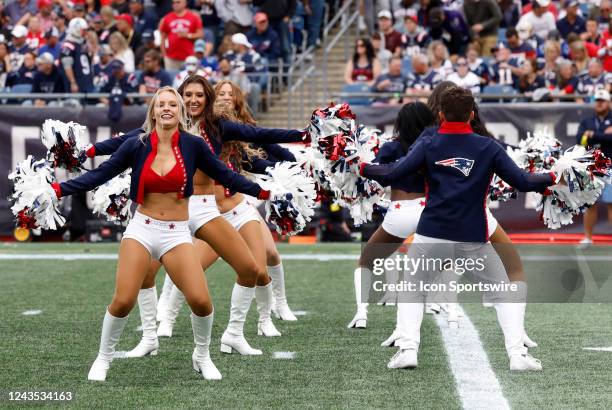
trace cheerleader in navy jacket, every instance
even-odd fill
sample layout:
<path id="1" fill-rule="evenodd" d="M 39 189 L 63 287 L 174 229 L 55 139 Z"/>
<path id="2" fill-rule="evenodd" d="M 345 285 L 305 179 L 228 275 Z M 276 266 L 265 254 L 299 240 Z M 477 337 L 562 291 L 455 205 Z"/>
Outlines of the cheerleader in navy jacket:
<path id="1" fill-rule="evenodd" d="M 140 205 L 125 232 L 120 246 L 115 293 L 104 318 L 99 353 L 89 372 L 88 380 L 104 381 L 117 344 L 127 321 L 128 315 L 135 303 L 143 280 L 149 268 L 151 258 L 161 261 L 177 286 L 183 291 L 192 311 L 191 319 L 196 347 L 192 356 L 193 368 L 207 379 L 221 379 L 221 375 L 210 359 L 209 348 L 213 318 L 213 307 L 208 293 L 207 284 L 193 246 L 189 225 L 188 199 L 193 193 L 196 168 L 235 189 L 263 198 L 269 195 L 257 185 L 230 170 L 218 160 L 201 138 L 187 133 L 186 108 L 180 95 L 170 87 L 163 87 L 156 92 L 148 108 L 143 135 L 125 141 L 109 159 L 96 168 L 75 179 L 53 185 L 58 197 L 89 191 L 114 177 L 128 168 L 132 167 L 130 198 Z"/>
<path id="2" fill-rule="evenodd" d="M 520 191 L 544 191 L 557 180 L 554 174 L 531 174 L 523 172 L 508 156 L 501 146 L 492 139 L 474 134 L 469 124 L 473 116 L 474 102 L 470 92 L 456 87 L 442 92 L 440 118 L 441 126 L 433 136 L 422 136 L 403 159 L 394 164 L 384 165 L 361 164 L 362 175 L 384 183 L 405 178 L 424 167 L 428 189 L 427 202 L 417 226 L 416 233 L 407 257 L 416 260 L 437 257 L 454 259 L 464 257 L 484 260 L 485 269 L 469 272 L 484 283 L 509 283 L 503 264 L 488 242 L 487 232 L 486 201 L 490 180 L 494 172 Z M 495 304 L 499 323 L 503 332 L 511 370 L 542 370 L 540 362 L 529 355 L 523 343 L 523 327 L 524 315 L 519 304 L 512 301 L 524 301 L 526 289 L 515 288 L 509 293 L 486 292 Z M 423 293 L 409 292 L 405 296 L 410 303 L 400 303 L 398 310 L 400 337 L 395 344 L 401 348 L 388 364 L 389 368 L 417 367 L 417 353 L 420 342 L 420 330 L 423 314 Z M 423 278 L 427 273 L 420 268 L 411 274 L 410 278 Z"/>

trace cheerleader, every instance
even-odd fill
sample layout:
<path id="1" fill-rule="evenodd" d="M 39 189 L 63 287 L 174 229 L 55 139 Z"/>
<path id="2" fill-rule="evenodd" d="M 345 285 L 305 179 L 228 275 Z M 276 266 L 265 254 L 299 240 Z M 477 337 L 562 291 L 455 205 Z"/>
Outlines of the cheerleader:
<path id="1" fill-rule="evenodd" d="M 77 178 L 53 186 L 58 197 L 89 191 L 132 167 L 130 198 L 139 205 L 123 236 L 120 246 L 116 280 L 115 294 L 103 320 L 99 353 L 88 374 L 88 380 L 104 381 L 117 345 L 152 259 L 162 263 L 174 282 L 184 293 L 192 312 L 191 316 L 195 345 L 192 357 L 193 368 L 206 379 L 221 379 L 221 374 L 210 359 L 209 350 L 214 311 L 203 272 L 193 247 L 189 226 L 189 198 L 193 193 L 196 168 L 207 175 L 232 187 L 263 199 L 270 193 L 232 171 L 218 160 L 201 138 L 187 133 L 186 107 L 180 95 L 170 87 L 162 87 L 154 95 L 149 105 L 142 135 L 128 139 L 101 165 Z"/>
<path id="2" fill-rule="evenodd" d="M 508 283 L 508 278 L 502 262 L 490 248 L 487 235 L 487 217 L 482 202 L 487 193 L 491 175 L 495 173 L 521 191 L 543 191 L 557 180 L 555 174 L 528 174 L 517 167 L 499 144 L 474 133 L 469 124 L 473 117 L 474 99 L 468 91 L 457 88 L 449 88 L 441 94 L 440 127 L 434 134 L 422 136 L 403 159 L 392 165 L 378 165 L 360 164 L 361 175 L 383 182 L 403 179 L 425 166 L 425 181 L 429 188 L 427 202 L 419 221 L 414 239 L 409 250 L 408 258 L 447 257 L 468 257 L 485 259 L 485 268 L 482 272 L 472 271 L 473 275 L 487 283 Z M 512 301 L 525 301 L 526 289 L 522 287 L 513 292 L 511 299 L 506 293 L 487 292 L 488 299 L 495 303 L 499 323 L 503 332 L 511 370 L 521 371 L 542 369 L 541 363 L 528 354 L 523 342 L 523 316 L 519 305 Z M 396 342 L 400 349 L 388 364 L 388 368 L 402 368 L 417 367 L 417 355 L 420 342 L 420 330 L 423 314 L 423 294 L 409 294 L 410 303 L 400 303 L 398 310 L 400 337 Z M 421 269 L 412 276 L 420 278 L 429 273 Z M 433 251 L 445 253 L 433 255 Z"/>

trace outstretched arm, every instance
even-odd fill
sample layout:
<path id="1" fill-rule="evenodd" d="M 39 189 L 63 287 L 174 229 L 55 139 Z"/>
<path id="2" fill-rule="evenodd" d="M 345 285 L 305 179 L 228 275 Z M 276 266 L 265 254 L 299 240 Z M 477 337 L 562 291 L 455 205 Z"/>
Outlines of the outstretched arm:
<path id="1" fill-rule="evenodd" d="M 393 163 L 383 165 L 361 164 L 360 170 L 360 174 L 366 178 L 375 180 L 384 186 L 390 185 L 394 181 L 398 179 L 417 172 L 425 163 L 425 138 L 416 142 L 405 156 L 401 159 Z"/>
<path id="2" fill-rule="evenodd" d="M 298 130 L 263 128 L 253 126 L 225 120 L 220 123 L 221 140 L 226 141 L 235 140 L 255 143 L 259 144 L 282 143 L 299 142 L 303 141 L 303 132 Z"/>
<path id="3" fill-rule="evenodd" d="M 522 192 L 526 192 L 533 191 L 542 193 L 550 186 L 555 184 L 556 177 L 554 172 L 533 174 L 526 172 L 519 168 L 516 164 L 500 146 L 496 144 L 497 149 L 495 155 L 494 164 L 495 168 L 494 172 L 506 182 L 515 188 Z"/>
<path id="4" fill-rule="evenodd" d="M 130 131 L 120 136 L 113 137 L 103 141 L 94 144 L 86 151 L 87 157 L 92 158 L 96 156 L 110 155 L 117 151 L 122 144 L 127 140 L 134 137 L 138 136 L 144 132 L 142 128 L 138 128 Z"/>

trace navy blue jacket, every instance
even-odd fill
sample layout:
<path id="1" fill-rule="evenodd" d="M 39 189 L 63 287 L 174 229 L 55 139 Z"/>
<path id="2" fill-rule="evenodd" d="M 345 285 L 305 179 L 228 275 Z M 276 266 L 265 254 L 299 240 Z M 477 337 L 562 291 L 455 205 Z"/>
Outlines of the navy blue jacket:
<path id="1" fill-rule="evenodd" d="M 148 137 L 143 141 L 139 138 L 134 138 L 138 134 L 134 131 L 119 137 L 96 144 L 105 148 L 95 150 L 97 154 L 108 153 L 105 149 L 111 146 L 110 142 L 116 143 L 120 140 L 124 140 L 108 160 L 104 162 L 98 167 L 76 178 L 60 184 L 61 196 L 70 195 L 91 190 L 118 175 L 128 168 L 132 168 L 130 191 L 130 198 L 137 203 L 142 203 L 144 194 L 140 179 L 144 165 L 152 149 L 151 141 Z M 222 162 L 213 153 L 202 138 L 185 132 L 181 132 L 178 139 L 178 148 L 184 165 L 185 177 L 185 182 L 178 197 L 190 197 L 193 192 L 193 178 L 196 168 L 233 190 L 257 197 L 261 191 L 259 185 L 232 171 Z"/>
<path id="2" fill-rule="evenodd" d="M 599 144 L 602 151 L 607 157 L 612 157 L 612 133 L 607 133 L 605 132 L 608 127 L 612 126 L 612 111 L 607 116 L 601 120 L 596 115 L 585 119 L 580 122 L 576 138 L 577 144 L 581 144 L 582 137 L 585 131 L 595 131 L 592 137 L 587 140 L 589 145 Z"/>
<path id="3" fill-rule="evenodd" d="M 406 154 L 400 140 L 391 140 L 382 145 L 374 161 L 375 163 L 382 164 L 391 164 L 403 158 Z M 424 174 L 416 172 L 404 178 L 392 181 L 389 184 L 392 189 L 397 189 L 409 193 L 421 193 L 425 192 L 425 185 Z"/>
<path id="4" fill-rule="evenodd" d="M 551 174 L 530 174 L 521 170 L 494 139 L 474 134 L 467 123 L 444 123 L 434 135 L 422 135 L 403 159 L 393 164 L 383 165 L 364 165 L 361 172 L 364 176 L 386 184 L 391 181 L 411 175 L 424 167 L 426 172 L 425 177 L 428 189 L 427 203 L 417 226 L 417 233 L 425 236 L 461 242 L 487 242 L 487 220 L 485 210 L 490 181 L 494 173 L 520 191 L 543 191 L 555 182 Z"/>
<path id="5" fill-rule="evenodd" d="M 263 149 L 268 154 L 266 158 L 257 157 L 253 158 L 244 165 L 244 170 L 257 174 L 265 174 L 265 170 L 269 167 L 273 167 L 276 162 L 296 162 L 295 156 L 287 149 L 277 144 L 262 144 L 255 147 Z"/>

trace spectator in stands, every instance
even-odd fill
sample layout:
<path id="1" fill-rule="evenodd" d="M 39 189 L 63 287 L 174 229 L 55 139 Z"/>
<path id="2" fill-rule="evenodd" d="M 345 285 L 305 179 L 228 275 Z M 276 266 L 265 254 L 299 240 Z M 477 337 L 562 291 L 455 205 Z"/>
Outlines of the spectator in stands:
<path id="1" fill-rule="evenodd" d="M 469 28 L 462 14 L 458 11 L 447 9 L 440 7 L 435 7 L 430 10 L 429 15 L 429 25 L 430 29 L 429 33 L 433 40 L 442 40 L 452 55 L 464 55 L 469 39 Z"/>
<path id="2" fill-rule="evenodd" d="M 269 24 L 267 14 L 259 12 L 254 15 L 254 21 L 255 27 L 246 33 L 248 41 L 252 44 L 254 50 L 262 57 L 267 59 L 269 64 L 276 64 L 278 59 L 280 58 L 280 41 L 278 35 Z"/>
<path id="3" fill-rule="evenodd" d="M 402 36 L 399 32 L 395 30 L 393 26 L 392 15 L 389 10 L 383 10 L 378 13 L 378 25 L 381 32 L 384 36 L 384 42 L 385 48 L 391 52 L 394 55 L 398 56 L 401 52 Z"/>
<path id="4" fill-rule="evenodd" d="M 512 57 L 520 59 L 531 59 L 536 58 L 536 53 L 535 49 L 525 42 L 519 36 L 519 32 L 514 28 L 508 28 L 506 31 L 506 41 L 507 45 L 510 50 Z M 525 36 L 529 33 L 521 32 L 521 35 Z"/>
<path id="5" fill-rule="evenodd" d="M 581 39 L 575 38 L 569 43 L 570 47 L 570 55 L 571 59 L 575 65 L 577 70 L 578 75 L 580 76 L 586 73 L 588 63 L 589 59 L 589 55 L 585 44 Z"/>
<path id="6" fill-rule="evenodd" d="M 481 58 L 478 51 L 480 45 L 476 44 L 470 44 L 467 51 L 466 55 L 468 64 L 470 71 L 482 79 L 482 84 L 485 85 L 488 83 L 490 72 L 489 68 L 485 61 Z"/>
<path id="7" fill-rule="evenodd" d="M 500 23 L 500 28 L 506 28 L 515 27 L 519 20 L 520 16 L 520 12 L 519 5 L 513 0 L 501 0 L 498 2 L 502 15 L 502 20 Z"/>
<path id="8" fill-rule="evenodd" d="M 105 6 L 100 9 L 100 15 L 99 19 L 101 20 L 101 28 L 99 32 L 97 31 L 100 43 L 108 43 L 111 34 L 118 30 L 115 23 L 113 9 L 109 6 Z"/>
<path id="9" fill-rule="evenodd" d="M 138 68 L 141 68 L 144 59 L 144 55 L 151 50 L 157 50 L 155 43 L 154 36 L 152 31 L 145 31 L 142 35 L 142 45 L 136 50 L 135 55 L 135 61 Z"/>
<path id="10" fill-rule="evenodd" d="M 126 40 L 128 44 L 130 49 L 133 51 L 137 50 L 141 43 L 141 38 L 139 34 L 134 31 L 133 26 L 133 19 L 131 15 L 127 14 L 121 14 L 115 17 L 116 25 L 118 32 L 121 33 Z"/>
<path id="11" fill-rule="evenodd" d="M 281 55 L 284 63 L 288 65 L 291 53 L 291 40 L 289 26 L 290 21 L 295 13 L 296 5 L 296 0 L 253 0 L 253 5 L 259 7 L 259 11 L 265 13 L 268 17 L 270 24 L 279 36 L 281 48 Z"/>
<path id="12" fill-rule="evenodd" d="M 108 80 L 108 78 L 111 74 L 111 67 L 110 65 L 113 60 L 113 54 L 111 49 L 108 44 L 102 44 L 98 52 L 98 58 L 96 62 L 93 66 L 94 78 L 94 86 L 98 88 L 102 87 Z"/>
<path id="13" fill-rule="evenodd" d="M 222 22 L 218 15 L 215 4 L 215 0 L 200 0 L 196 3 L 199 5 L 201 18 L 204 29 L 204 40 L 211 45 L 211 51 L 207 50 L 207 56 L 211 56 L 212 50 L 215 47 L 220 36 L 220 26 Z"/>
<path id="14" fill-rule="evenodd" d="M 612 5 L 610 0 L 601 0 L 598 7 L 591 7 L 591 14 L 589 17 L 597 19 L 599 26 L 599 31 L 604 31 L 608 29 L 609 24 L 610 20 L 610 16 L 612 12 Z"/>
<path id="15" fill-rule="evenodd" d="M 160 23 L 159 30 L 161 34 L 161 53 L 164 58 L 165 68 L 175 70 L 180 68 L 187 57 L 193 55 L 194 42 L 203 37 L 203 31 L 201 19 L 197 14 L 187 9 L 186 0 L 172 0 L 172 7 L 173 11 L 164 16 Z"/>
<path id="16" fill-rule="evenodd" d="M 41 30 L 46 33 L 53 27 L 55 14 L 52 9 L 53 8 L 53 4 L 52 0 L 38 0 L 38 12 L 37 16 L 40 22 Z"/>
<path id="17" fill-rule="evenodd" d="M 566 39 L 569 34 L 573 32 L 579 35 L 586 31 L 586 23 L 584 19 L 578 14 L 578 0 L 566 0 L 565 7 L 566 15 L 562 18 L 557 21 L 556 26 L 559 33 L 561 34 L 562 38 Z"/>
<path id="18" fill-rule="evenodd" d="M 116 15 L 127 13 L 129 13 L 129 5 L 127 0 L 112 0 L 111 2 L 113 10 Z"/>
<path id="19" fill-rule="evenodd" d="M 561 59 L 561 50 L 560 43 L 556 41 L 552 40 L 547 40 L 544 46 L 544 64 L 540 71 L 545 81 L 547 87 L 552 88 L 554 87 L 556 81 L 558 70 L 558 66 Z"/>
<path id="20" fill-rule="evenodd" d="M 95 64 L 97 55 L 100 48 L 99 40 L 95 32 L 91 31 L 87 31 L 85 35 L 86 35 L 86 44 L 85 49 L 86 47 L 87 52 L 92 58 L 92 64 Z"/>
<path id="21" fill-rule="evenodd" d="M 47 52 L 53 55 L 56 60 L 59 56 L 61 45 L 59 42 L 59 33 L 56 27 L 51 27 L 51 29 L 45 33 L 45 38 L 46 40 L 44 45 L 39 49 L 39 55 Z"/>
<path id="22" fill-rule="evenodd" d="M 344 77 L 346 84 L 363 83 L 372 86 L 376 78 L 380 75 L 381 71 L 380 63 L 376 60 L 374 49 L 369 40 L 365 38 L 361 38 L 356 41 L 353 57 L 346 64 Z"/>
<path id="23" fill-rule="evenodd" d="M 323 22 L 324 14 L 324 0 L 303 0 L 304 6 L 307 16 L 307 42 L 306 47 L 314 47 L 318 44 L 321 31 L 321 26 Z"/>
<path id="24" fill-rule="evenodd" d="M 612 74 L 603 72 L 602 62 L 596 58 L 591 58 L 588 62 L 588 73 L 579 77 L 579 79 L 576 91 L 580 94 L 584 94 L 590 97 L 594 96 L 597 90 L 602 89 L 610 92 L 610 86 L 612 82 Z"/>
<path id="25" fill-rule="evenodd" d="M 419 54 L 412 57 L 412 72 L 407 77 L 407 91 L 414 94 L 421 94 L 425 95 L 435 87 L 439 83 L 443 81 L 445 77 L 441 76 L 435 69 L 430 68 L 429 59 L 426 55 Z"/>
<path id="26" fill-rule="evenodd" d="M 23 62 L 24 57 L 26 53 L 32 51 L 28 45 L 26 41 L 28 31 L 26 27 L 22 25 L 16 25 L 11 32 L 12 39 L 10 47 L 11 54 L 10 55 L 11 66 L 14 71 L 18 70 L 21 66 Z"/>
<path id="27" fill-rule="evenodd" d="M 598 52 L 598 58 L 600 58 L 603 64 L 604 70 L 608 73 L 612 72 L 612 39 L 608 39 L 602 48 Z"/>
<path id="28" fill-rule="evenodd" d="M 482 79 L 472 72 L 470 71 L 467 59 L 464 57 L 459 57 L 455 65 L 455 72 L 452 73 L 447 77 L 447 81 L 450 81 L 462 88 L 468 89 L 474 94 L 480 93 L 480 87 Z"/>
<path id="29" fill-rule="evenodd" d="M 574 72 L 574 68 L 573 63 L 569 60 L 563 60 L 559 62 L 557 74 L 554 85 L 554 89 L 557 93 L 562 94 L 574 94 L 576 90 L 578 83 L 578 79 Z"/>
<path id="30" fill-rule="evenodd" d="M 546 87 L 544 78 L 537 73 L 537 64 L 535 59 L 525 59 L 520 70 L 520 74 L 515 78 L 514 87 L 518 92 L 531 96 L 535 90 Z"/>
<path id="31" fill-rule="evenodd" d="M 431 41 L 429 34 L 418 26 L 417 17 L 413 15 L 406 15 L 404 18 L 404 32 L 402 35 L 401 40 L 402 54 L 409 57 L 413 55 L 422 53 L 428 46 Z"/>
<path id="32" fill-rule="evenodd" d="M 463 10 L 468 25 L 469 25 L 472 36 L 480 45 L 483 52 L 483 56 L 489 56 L 491 48 L 497 44 L 497 32 L 502 19 L 501 11 L 496 0 L 465 0 L 463 6 Z"/>
<path id="33" fill-rule="evenodd" d="M 265 68 L 258 53 L 254 50 L 252 45 L 243 33 L 237 33 L 231 36 L 232 45 L 232 49 L 224 55 L 232 64 L 233 69 L 247 73 L 252 73 L 261 72 Z"/>
<path id="34" fill-rule="evenodd" d="M 521 17 L 518 24 L 524 21 L 530 23 L 534 33 L 541 38 L 546 38 L 550 31 L 556 30 L 555 16 L 549 11 L 547 9 L 551 2 L 551 0 L 533 0 L 532 5 L 532 10 L 525 14 Z"/>
<path id="35" fill-rule="evenodd" d="M 219 18 L 224 22 L 224 35 L 232 35 L 236 33 L 246 33 L 251 27 L 253 16 L 249 2 L 242 0 L 215 0 L 215 9 Z"/>
<path id="36" fill-rule="evenodd" d="M 74 18 L 81 18 L 85 19 L 86 18 L 86 14 L 85 5 L 82 3 L 75 3 L 72 7 L 72 14 L 71 19 Z"/>
<path id="37" fill-rule="evenodd" d="M 172 86 L 172 79 L 166 70 L 161 67 L 161 55 L 155 50 L 149 50 L 144 56 L 143 65 L 143 69 L 138 78 L 138 92 L 142 94 L 154 94 L 160 87 L 167 86 Z M 149 98 L 144 100 L 148 105 Z"/>
<path id="38" fill-rule="evenodd" d="M 52 54 L 45 52 L 40 55 L 36 60 L 37 68 L 33 78 L 32 93 L 62 93 L 66 92 L 64 85 L 65 85 L 60 73 L 54 63 L 55 58 Z M 35 99 L 34 106 L 41 107 L 46 105 L 46 101 L 42 99 Z"/>
<path id="39" fill-rule="evenodd" d="M 60 43 L 64 41 L 66 39 L 67 19 L 65 16 L 61 15 L 56 15 L 54 18 L 54 27 L 56 27 L 58 31 L 59 35 L 59 39 Z"/>
<path id="40" fill-rule="evenodd" d="M 70 21 L 67 31 L 66 42 L 65 40 L 60 51 L 60 68 L 64 75 L 66 83 L 65 88 L 73 93 L 84 92 L 92 92 L 94 87 L 93 83 L 92 64 L 91 57 L 84 48 L 85 42 L 85 35 L 87 28 L 87 24 L 85 20 L 81 19 L 74 19 Z"/>
<path id="41" fill-rule="evenodd" d="M 6 85 L 8 87 L 12 87 L 19 84 L 32 84 L 33 82 L 34 75 L 36 71 L 36 56 L 31 50 L 25 53 L 22 65 L 17 71 L 14 71 L 7 76 Z"/>
<path id="42" fill-rule="evenodd" d="M 577 144 L 587 147 L 599 146 L 603 153 L 609 158 L 612 154 L 612 114 L 610 111 L 610 95 L 608 91 L 601 89 L 595 93 L 594 116 L 582 120 L 578 128 L 576 139 Z M 598 218 L 598 204 L 604 205 L 607 209 L 608 223 L 612 225 L 612 184 L 606 184 L 598 201 L 595 205 L 587 209 L 584 216 L 584 232 L 585 236 L 580 242 L 580 248 L 588 248 L 592 243 L 593 232 Z"/>
<path id="43" fill-rule="evenodd" d="M 215 83 L 224 80 L 228 80 L 238 85 L 245 94 L 249 94 L 251 91 L 251 84 L 248 78 L 244 73 L 233 70 L 230 61 L 226 58 L 221 58 L 218 65 L 218 71 L 213 78 Z"/>
<path id="44" fill-rule="evenodd" d="M 382 35 L 378 32 L 372 33 L 371 42 L 375 52 L 376 57 L 381 65 L 381 72 L 383 73 L 388 71 L 389 62 L 392 56 L 391 52 L 382 46 Z"/>
<path id="45" fill-rule="evenodd" d="M 14 0 L 6 4 L 4 11 L 9 17 L 11 22 L 14 26 L 21 25 L 26 25 L 29 18 L 37 14 L 37 5 L 35 0 Z"/>
<path id="46" fill-rule="evenodd" d="M 112 33 L 109 39 L 109 45 L 114 55 L 114 59 L 122 61 L 124 65 L 123 69 L 129 73 L 133 73 L 135 70 L 135 59 L 134 54 L 132 50 L 129 46 L 127 41 L 119 31 Z"/>
<path id="47" fill-rule="evenodd" d="M 377 77 L 372 87 L 372 92 L 393 93 L 396 95 L 392 98 L 388 97 L 383 97 L 375 99 L 377 103 L 394 104 L 401 104 L 402 100 L 402 94 L 406 91 L 407 77 L 402 72 L 402 62 L 400 57 L 392 57 L 389 63 L 389 68 L 388 72 Z"/>
<path id="48" fill-rule="evenodd" d="M 199 59 L 199 64 L 204 70 L 210 74 L 218 70 L 218 58 L 214 55 L 206 55 L 207 49 L 207 45 L 205 40 L 201 39 L 197 40 L 194 46 L 194 55 Z"/>
<path id="49" fill-rule="evenodd" d="M 198 58 L 194 56 L 188 56 L 185 60 L 184 69 L 178 73 L 176 75 L 173 80 L 173 87 L 178 89 L 188 75 L 199 75 L 203 77 L 208 78 L 208 73 L 200 67 Z"/>
<path id="50" fill-rule="evenodd" d="M 5 85 L 7 75 L 12 71 L 11 66 L 10 59 L 9 55 L 10 55 L 8 46 L 6 42 L 0 42 L 0 89 L 2 89 Z"/>
<path id="51" fill-rule="evenodd" d="M 427 50 L 427 55 L 429 63 L 432 69 L 438 73 L 443 79 L 454 70 L 451 62 L 449 58 L 449 52 L 448 50 L 442 41 L 437 40 L 430 43 L 430 44 Z"/>
<path id="52" fill-rule="evenodd" d="M 602 36 L 599 32 L 598 23 L 596 19 L 590 19 L 586 21 L 585 28 L 586 31 L 580 35 L 581 40 L 593 43 L 599 47 L 606 46 L 602 41 Z"/>
<path id="53" fill-rule="evenodd" d="M 33 16 L 29 18 L 27 27 L 28 29 L 28 34 L 26 38 L 26 42 L 31 50 L 37 50 L 45 44 L 45 38 L 44 34 L 41 29 L 40 21 L 37 16 Z"/>
<path id="54" fill-rule="evenodd" d="M 124 94 L 136 92 L 138 84 L 134 73 L 127 73 L 124 64 L 121 60 L 114 59 L 110 65 L 111 71 L 111 76 L 108 77 L 108 81 L 101 87 L 100 92 L 103 93 L 108 93 L 115 94 L 119 92 L 119 90 Z M 105 106 L 109 104 L 109 98 L 102 98 L 101 101 Z M 130 102 L 127 98 L 124 103 L 129 104 Z"/>
<path id="55" fill-rule="evenodd" d="M 157 28 L 157 16 L 150 10 L 144 8 L 144 0 L 129 0 L 129 13 L 133 19 L 133 26 L 134 30 L 138 35 L 142 36 L 145 31 L 149 31 L 154 32 Z"/>
<path id="56" fill-rule="evenodd" d="M 512 58 L 509 48 L 502 43 L 499 43 L 497 47 L 493 49 L 496 55 L 496 61 L 491 65 L 490 82 L 491 84 L 502 85 L 508 85 L 512 86 L 515 82 L 516 77 L 520 74 L 519 62 L 516 58 Z"/>

